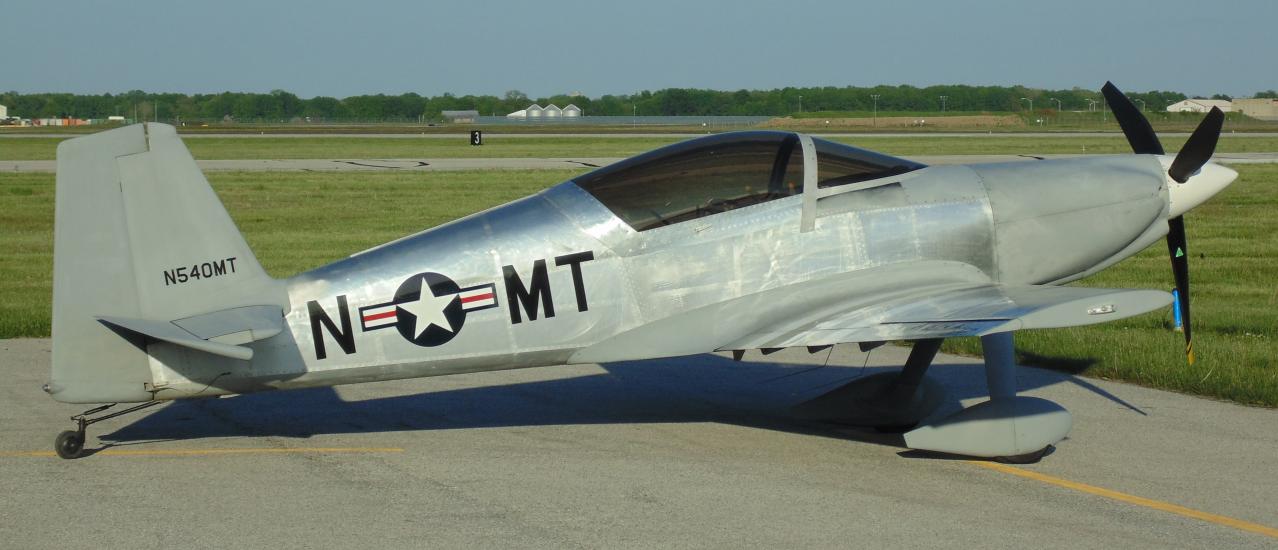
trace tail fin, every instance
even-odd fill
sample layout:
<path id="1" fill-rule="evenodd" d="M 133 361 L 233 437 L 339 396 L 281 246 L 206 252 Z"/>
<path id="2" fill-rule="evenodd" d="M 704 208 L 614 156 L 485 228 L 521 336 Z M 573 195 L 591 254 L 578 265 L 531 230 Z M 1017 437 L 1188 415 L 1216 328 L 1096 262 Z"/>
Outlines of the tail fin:
<path id="1" fill-rule="evenodd" d="M 118 325 L 148 326 L 244 306 L 274 305 L 286 310 L 288 301 L 281 284 L 267 276 L 171 125 L 139 124 L 62 142 L 57 153 L 53 316 L 53 364 L 49 392 L 59 401 L 84 403 L 152 400 L 152 371 L 145 338 L 125 339 Z M 134 320 L 138 323 L 103 323 L 104 318 Z M 197 339 L 209 339 L 209 335 L 192 334 Z"/>

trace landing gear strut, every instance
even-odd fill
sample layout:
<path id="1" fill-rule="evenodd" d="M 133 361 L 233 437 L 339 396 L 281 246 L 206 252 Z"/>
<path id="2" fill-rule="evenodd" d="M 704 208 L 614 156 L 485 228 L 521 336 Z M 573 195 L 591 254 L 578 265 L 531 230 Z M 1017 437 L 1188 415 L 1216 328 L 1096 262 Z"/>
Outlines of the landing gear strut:
<path id="1" fill-rule="evenodd" d="M 796 406 L 794 412 L 796 417 L 840 424 L 872 428 L 885 433 L 899 433 L 908 431 L 933 412 L 941 403 L 945 390 L 924 375 L 940 349 L 942 339 L 917 340 L 902 371 L 876 374 L 865 376 Z"/>
<path id="2" fill-rule="evenodd" d="M 908 448 L 995 459 L 1004 462 L 1020 464 L 1035 462 L 1051 450 L 1052 445 L 1064 439 L 1072 427 L 1072 417 L 1061 405 L 1039 398 L 1016 395 L 1017 386 L 1012 332 L 1005 332 L 982 336 L 986 378 L 990 399 L 964 409 L 947 417 L 932 421 L 903 435 Z"/>
<path id="3" fill-rule="evenodd" d="M 94 418 L 88 417 L 114 407 L 115 403 L 100 406 L 71 417 L 72 421 L 76 422 L 77 430 L 69 430 L 61 432 L 55 439 L 54 449 L 58 456 L 64 459 L 74 459 L 83 456 L 86 433 L 86 428 L 92 424 L 141 410 L 161 403 L 161 401 L 150 401 L 119 411 Z"/>

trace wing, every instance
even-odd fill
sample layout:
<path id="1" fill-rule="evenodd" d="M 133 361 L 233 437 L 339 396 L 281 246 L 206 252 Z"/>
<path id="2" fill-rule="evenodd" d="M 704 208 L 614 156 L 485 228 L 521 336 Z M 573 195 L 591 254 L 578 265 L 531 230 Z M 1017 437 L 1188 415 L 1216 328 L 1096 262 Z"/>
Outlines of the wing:
<path id="1" fill-rule="evenodd" d="M 1149 290 L 1129 290 L 996 284 L 972 265 L 945 261 L 926 261 L 890 265 L 769 289 L 664 318 L 648 320 L 633 328 L 576 352 L 569 362 L 589 363 L 669 357 L 717 351 L 981 335 L 1012 330 L 1072 326 L 1098 323 L 1141 314 L 1171 303 L 1168 292 Z"/>
<path id="2" fill-rule="evenodd" d="M 1021 285 L 986 284 L 962 288 L 944 287 L 928 289 L 908 297 L 823 315 L 812 316 L 783 329 L 758 331 L 723 345 L 720 350 L 813 346 L 843 343 L 986 335 L 991 333 L 1040 328 L 1055 328 L 1094 324 L 1142 314 L 1167 305 L 1172 301 L 1171 295 L 1164 291 Z"/>

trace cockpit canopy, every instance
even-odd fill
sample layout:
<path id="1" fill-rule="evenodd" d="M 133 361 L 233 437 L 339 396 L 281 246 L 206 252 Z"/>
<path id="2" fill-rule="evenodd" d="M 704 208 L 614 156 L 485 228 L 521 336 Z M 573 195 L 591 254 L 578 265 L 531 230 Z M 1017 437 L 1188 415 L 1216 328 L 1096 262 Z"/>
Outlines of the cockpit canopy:
<path id="1" fill-rule="evenodd" d="M 682 142 L 622 161 L 573 180 L 637 231 L 643 231 L 804 193 L 803 147 L 797 133 L 773 131 L 750 131 L 719 134 Z M 925 167 L 917 163 L 821 139 L 813 139 L 817 162 L 817 188 L 825 188 L 900 174 Z"/>

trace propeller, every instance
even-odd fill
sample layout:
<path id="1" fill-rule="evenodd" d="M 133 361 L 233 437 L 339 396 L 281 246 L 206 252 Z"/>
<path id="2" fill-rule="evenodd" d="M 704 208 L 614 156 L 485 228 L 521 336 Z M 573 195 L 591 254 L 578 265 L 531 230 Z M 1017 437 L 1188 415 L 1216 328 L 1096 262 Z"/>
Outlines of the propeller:
<path id="1" fill-rule="evenodd" d="M 1182 318 L 1182 328 L 1185 338 L 1186 346 L 1185 350 L 1188 363 L 1192 365 L 1195 359 L 1192 347 L 1192 341 L 1189 290 L 1189 273 L 1187 243 L 1183 215 L 1168 220 L 1169 230 L 1166 240 L 1171 261 L 1173 274 L 1177 290 L 1177 298 Z"/>
<path id="2" fill-rule="evenodd" d="M 1219 108 L 1213 107 L 1192 134 L 1174 160 L 1169 170 L 1169 175 L 1176 181 L 1183 184 L 1210 159 L 1214 152 L 1223 126 L 1224 114 Z"/>
<path id="3" fill-rule="evenodd" d="M 1214 106 L 1196 129 L 1172 162 L 1168 174 L 1176 183 L 1185 184 L 1193 174 L 1199 171 L 1213 155 L 1223 125 L 1224 113 Z M 1149 122 L 1125 94 L 1109 81 L 1102 87 L 1102 93 L 1135 153 L 1162 155 L 1164 150 Z M 1184 222 L 1182 214 L 1168 220 L 1169 231 L 1167 237 L 1167 242 L 1183 323 L 1187 360 L 1192 365 L 1195 360 L 1192 345 L 1191 318 L 1190 314 L 1188 253 Z"/>
<path id="4" fill-rule="evenodd" d="M 1127 138 L 1135 154 L 1152 154 L 1161 155 L 1165 152 L 1158 138 L 1149 122 L 1127 96 L 1120 91 L 1112 82 L 1107 82 L 1102 88 L 1102 94 Z"/>

